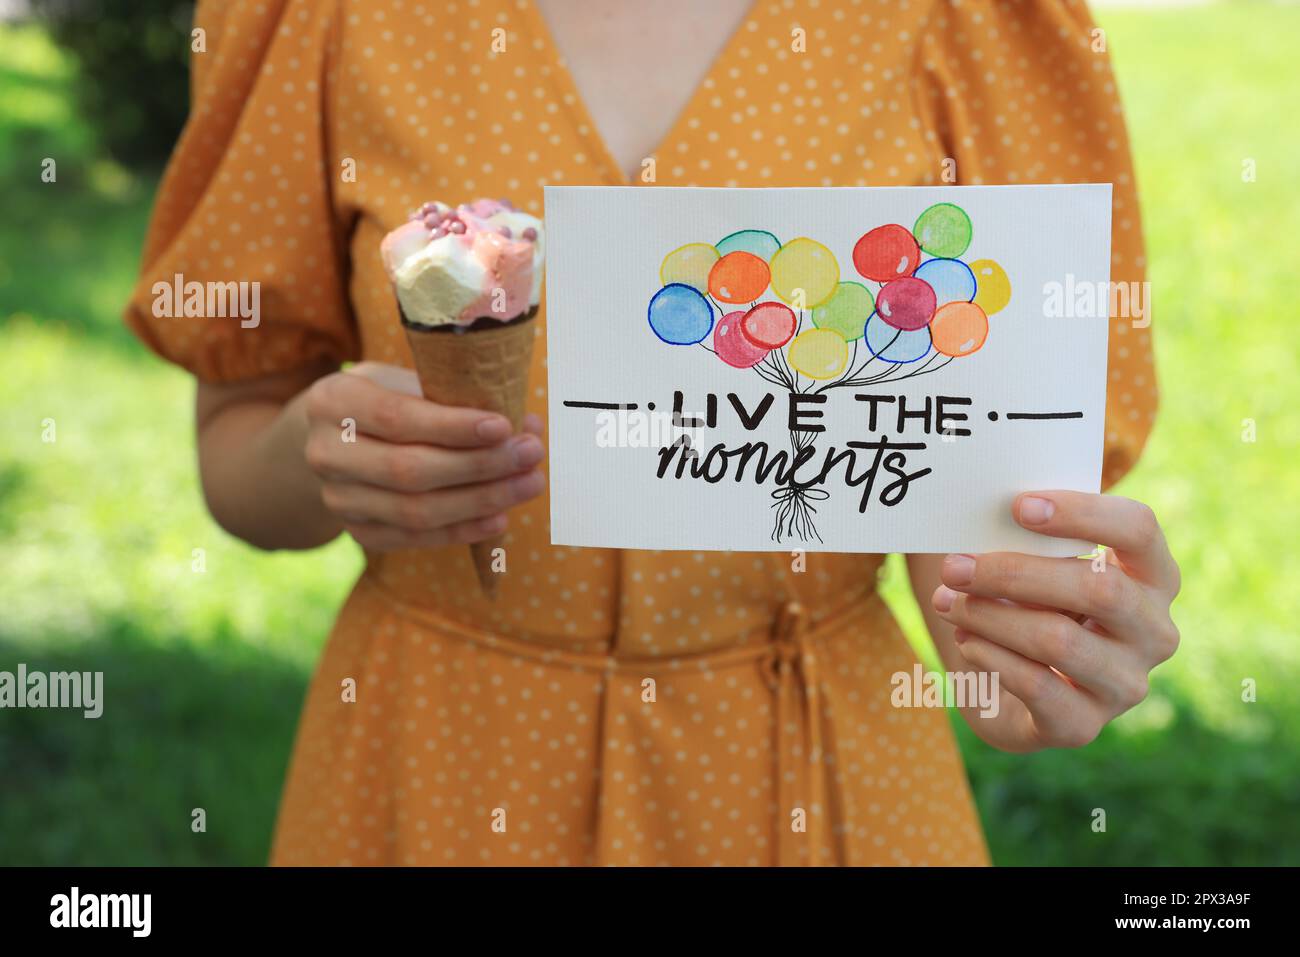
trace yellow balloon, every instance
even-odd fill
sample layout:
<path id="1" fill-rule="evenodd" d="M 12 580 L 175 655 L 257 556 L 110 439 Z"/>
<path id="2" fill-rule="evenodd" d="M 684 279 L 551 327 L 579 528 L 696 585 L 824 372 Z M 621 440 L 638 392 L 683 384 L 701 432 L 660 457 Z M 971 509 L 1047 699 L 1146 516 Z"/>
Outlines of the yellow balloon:
<path id="1" fill-rule="evenodd" d="M 982 259 L 971 263 L 970 267 L 976 279 L 977 291 L 973 301 L 983 309 L 986 315 L 991 315 L 1005 308 L 1011 300 L 1011 285 L 1006 272 L 998 263 L 990 259 Z"/>
<path id="2" fill-rule="evenodd" d="M 790 366 L 799 373 L 818 380 L 835 378 L 844 370 L 848 359 L 848 346 L 843 336 L 832 329 L 811 329 L 803 332 L 795 338 L 788 348 L 787 357 Z"/>
<path id="3" fill-rule="evenodd" d="M 770 264 L 772 289 L 782 300 L 798 309 L 811 309 L 828 301 L 835 293 L 840 276 L 838 264 L 831 250 L 812 239 L 802 237 L 791 240 L 773 254 Z"/>
<path id="4" fill-rule="evenodd" d="M 660 279 L 663 284 L 680 283 L 691 286 L 707 296 L 709 288 L 708 281 L 710 271 L 720 257 L 715 247 L 704 243 L 690 243 L 670 252 L 663 261 L 660 272 Z"/>

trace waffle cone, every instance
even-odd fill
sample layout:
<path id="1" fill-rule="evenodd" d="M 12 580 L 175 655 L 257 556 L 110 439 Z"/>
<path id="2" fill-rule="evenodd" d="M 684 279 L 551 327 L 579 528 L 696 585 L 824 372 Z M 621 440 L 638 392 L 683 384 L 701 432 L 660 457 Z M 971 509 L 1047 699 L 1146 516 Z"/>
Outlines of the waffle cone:
<path id="1" fill-rule="evenodd" d="M 437 403 L 499 413 L 509 419 L 516 431 L 521 428 L 525 412 L 528 379 L 535 335 L 535 321 L 530 317 L 523 320 L 460 333 L 442 330 L 426 330 L 409 325 L 405 327 L 424 397 Z M 487 597 L 494 597 L 499 577 L 491 568 L 493 550 L 502 545 L 500 536 L 470 545 L 471 555 L 482 590 Z"/>

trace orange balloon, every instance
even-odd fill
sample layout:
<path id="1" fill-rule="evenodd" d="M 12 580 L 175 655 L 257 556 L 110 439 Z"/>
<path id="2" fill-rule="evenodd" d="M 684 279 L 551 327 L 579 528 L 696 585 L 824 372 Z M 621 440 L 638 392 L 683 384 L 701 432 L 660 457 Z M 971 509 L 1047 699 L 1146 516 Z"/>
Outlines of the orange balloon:
<path id="1" fill-rule="evenodd" d="M 984 309 L 972 302 L 952 302 L 939 307 L 929 325 L 933 346 L 937 353 L 952 357 L 966 356 L 980 349 L 987 337 L 989 325 Z"/>
<path id="2" fill-rule="evenodd" d="M 750 303 L 758 299 L 767 288 L 771 278 L 768 264 L 761 258 L 749 252 L 738 250 L 722 256 L 711 268 L 708 280 L 709 293 L 718 301 L 733 304 Z"/>

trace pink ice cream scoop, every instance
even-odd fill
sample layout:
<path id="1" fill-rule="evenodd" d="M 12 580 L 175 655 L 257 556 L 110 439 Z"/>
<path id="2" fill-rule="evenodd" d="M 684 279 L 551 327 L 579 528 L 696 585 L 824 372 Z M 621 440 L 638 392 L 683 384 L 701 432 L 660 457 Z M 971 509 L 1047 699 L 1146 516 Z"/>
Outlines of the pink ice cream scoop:
<path id="1" fill-rule="evenodd" d="M 381 256 L 407 322 L 417 326 L 468 325 L 484 317 L 508 321 L 537 306 L 540 296 L 543 233 L 541 221 L 517 210 L 505 200 L 480 199 L 455 208 L 439 202 L 427 203 L 412 213 L 409 221 L 386 235 L 381 244 Z"/>

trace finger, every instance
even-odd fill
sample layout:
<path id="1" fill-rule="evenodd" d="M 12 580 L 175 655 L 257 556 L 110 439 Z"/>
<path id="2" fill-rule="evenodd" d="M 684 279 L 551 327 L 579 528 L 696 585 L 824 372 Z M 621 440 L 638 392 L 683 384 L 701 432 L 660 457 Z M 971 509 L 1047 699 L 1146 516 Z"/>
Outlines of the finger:
<path id="1" fill-rule="evenodd" d="M 352 374 L 362 376 L 387 389 L 415 396 L 423 395 L 418 375 L 415 370 L 407 367 L 371 361 L 363 361 L 347 370 Z"/>
<path id="2" fill-rule="evenodd" d="M 1028 608 L 1009 602 L 964 595 L 940 585 L 933 596 L 934 607 L 941 617 L 966 632 L 970 632 L 1009 649 L 1028 659 L 1054 668 L 1102 700 L 1127 708 L 1141 700 L 1147 693 L 1145 672 L 1134 655 L 1123 646 L 1083 627 L 1073 620 L 1055 612 Z"/>
<path id="3" fill-rule="evenodd" d="M 1013 512 L 1019 524 L 1032 531 L 1055 537 L 1082 539 L 1111 547 L 1123 565 L 1141 580 L 1174 593 L 1178 592 L 1178 570 L 1158 521 L 1148 505 L 1124 497 L 1068 491 L 1022 493 L 1013 504 Z"/>
<path id="4" fill-rule="evenodd" d="M 530 433 L 539 437 L 543 435 L 543 422 L 539 416 L 531 413 L 525 416 L 523 423 L 523 431 Z"/>
<path id="5" fill-rule="evenodd" d="M 497 481 L 420 493 L 401 493 L 352 482 L 325 482 L 322 486 L 322 499 L 327 508 L 335 514 L 362 517 L 369 522 L 389 525 L 416 531 L 432 531 L 453 524 L 502 512 L 541 493 L 545 486 L 545 478 L 535 470 Z"/>
<path id="6" fill-rule="evenodd" d="M 1051 558 L 1008 552 L 994 552 L 978 555 L 948 555 L 941 568 L 941 582 L 956 591 L 988 598 L 1003 598 L 1022 603 L 1079 613 L 1098 620 L 1116 637 L 1141 639 L 1144 631 L 1156 628 L 1159 622 L 1142 587 L 1117 568 L 1102 572 L 1094 571 L 1091 562 L 1067 558 Z"/>
<path id="7" fill-rule="evenodd" d="M 1091 742 L 1104 722 L 1099 706 L 1082 691 L 1074 687 L 1050 668 L 978 635 L 958 629 L 955 635 L 960 653 L 974 668 L 992 673 L 998 681 L 998 693 L 1006 691 L 1018 698 L 1028 711 L 1033 725 L 1029 732 L 1040 745 L 1058 747 L 1079 747 Z"/>
<path id="8" fill-rule="evenodd" d="M 375 523 L 353 522 L 345 524 L 345 530 L 365 549 L 383 551 L 410 548 L 426 548 L 457 544 L 469 544 L 491 538 L 503 533 L 509 523 L 504 513 L 456 524 L 432 531 L 420 532 Z"/>
<path id="9" fill-rule="evenodd" d="M 419 492 L 504 478 L 530 469 L 540 463 L 544 455 L 543 445 L 535 435 L 520 434 L 498 445 L 480 449 L 450 449 L 427 445 L 390 443 L 362 436 L 349 443 L 341 442 L 326 432 L 314 432 L 306 451 L 307 462 L 318 474 L 334 481 L 351 481 L 403 492 Z"/>
<path id="10" fill-rule="evenodd" d="M 388 441 L 403 443 L 424 443 L 457 448 L 470 448 L 497 444 L 513 433 L 509 420 L 498 414 L 434 403 L 419 397 L 389 390 L 361 375 L 344 374 L 331 377 L 312 389 L 308 408 L 314 418 L 343 426 L 343 419 L 353 419 L 359 432 Z"/>
<path id="11" fill-rule="evenodd" d="M 1181 639 L 1180 632 L 1172 616 L 1173 594 L 1158 599 L 1149 588 L 1145 593 L 1146 600 L 1142 608 L 1150 614 L 1144 614 L 1135 628 L 1135 633 L 1127 637 L 1145 651 L 1147 664 L 1152 667 L 1169 659 L 1178 649 Z M 1106 573 L 1113 572 L 1126 573 L 1112 549 L 1106 548 L 1104 552 Z M 1085 627 L 1094 628 L 1094 623 L 1084 621 Z"/>

